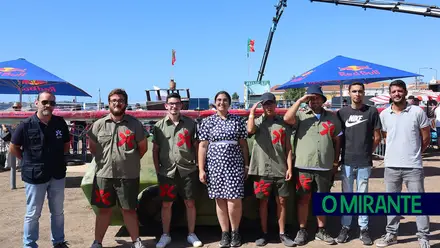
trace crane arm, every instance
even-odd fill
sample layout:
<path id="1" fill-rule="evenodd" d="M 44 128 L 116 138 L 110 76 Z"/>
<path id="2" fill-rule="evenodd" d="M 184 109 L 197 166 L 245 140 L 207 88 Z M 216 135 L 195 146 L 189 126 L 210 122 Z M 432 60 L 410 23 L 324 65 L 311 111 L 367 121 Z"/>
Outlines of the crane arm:
<path id="1" fill-rule="evenodd" d="M 338 5 L 345 5 L 350 6 L 361 7 L 365 9 L 371 9 L 388 10 L 393 12 L 397 12 L 410 14 L 427 16 L 436 18 L 440 18 L 440 9 L 438 6 L 430 5 L 426 5 L 413 3 L 403 2 L 404 1 L 378 0 L 310 0 L 311 2 L 315 2 L 330 3 Z"/>
<path id="2" fill-rule="evenodd" d="M 266 45 L 263 56 L 259 72 L 258 71 L 257 81 L 261 81 L 264 75 L 265 68 L 270 49 L 274 33 L 276 29 L 278 23 L 281 17 L 285 7 L 287 7 L 287 0 L 279 0 L 279 4 L 275 5 L 276 10 L 276 14 L 273 18 L 273 23 L 269 33 L 268 39 L 266 43 Z"/>

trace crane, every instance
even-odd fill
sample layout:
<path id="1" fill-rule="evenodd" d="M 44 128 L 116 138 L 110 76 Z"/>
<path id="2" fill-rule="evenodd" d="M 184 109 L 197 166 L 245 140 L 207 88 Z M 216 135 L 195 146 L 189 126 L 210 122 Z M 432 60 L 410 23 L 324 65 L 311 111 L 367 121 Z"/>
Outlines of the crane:
<path id="1" fill-rule="evenodd" d="M 265 68 L 270 49 L 274 33 L 275 33 L 277 26 L 278 23 L 283 13 L 285 7 L 287 7 L 287 0 L 279 0 L 279 4 L 275 5 L 276 10 L 276 14 L 273 18 L 273 23 L 270 29 L 270 30 L 267 42 L 266 41 L 266 46 L 264 51 L 262 60 L 259 72 L 258 71 L 257 81 L 261 81 L 264 75 Z"/>
<path id="2" fill-rule="evenodd" d="M 418 15 L 422 15 L 426 17 L 440 18 L 440 9 L 438 6 L 404 2 L 404 0 L 399 0 L 395 1 L 389 0 L 310 0 L 311 2 L 315 2 L 330 3 L 338 5 L 343 5 L 359 7 L 366 9 L 371 9 L 388 10 L 393 12 L 397 12 Z"/>

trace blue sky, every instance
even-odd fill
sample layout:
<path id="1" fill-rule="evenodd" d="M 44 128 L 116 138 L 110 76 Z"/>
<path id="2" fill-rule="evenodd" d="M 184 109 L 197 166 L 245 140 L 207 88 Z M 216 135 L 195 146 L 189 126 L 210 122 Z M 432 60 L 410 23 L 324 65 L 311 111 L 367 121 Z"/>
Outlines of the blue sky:
<path id="1" fill-rule="evenodd" d="M 155 0 L 107 1 L 101 0 L 87 1 L 83 0 L 63 1 L 48 0 L 42 1 L 12 1 L 2 1 L 2 14 L 0 18 L 2 30 L 0 61 L 24 58 L 87 91 L 94 99 L 80 97 L 78 101 L 97 101 L 99 87 L 104 100 L 111 89 L 121 87 L 127 90 L 130 102 L 145 102 L 145 89 L 152 89 L 154 85 L 165 88 L 173 74 L 179 88 L 190 88 L 193 97 L 213 97 L 218 90 L 225 90 L 243 95 L 243 81 L 256 80 L 277 0 Z M 440 50 L 438 46 L 440 38 L 440 19 L 378 10 L 364 10 L 359 8 L 299 0 L 288 0 L 288 5 L 278 25 L 267 63 L 264 79 L 270 80 L 272 85 L 285 83 L 294 75 L 298 75 L 338 55 L 347 56 L 417 73 L 421 67 L 430 67 L 440 70 Z M 247 38 L 254 38 L 256 51 L 248 60 L 246 56 Z M 0 95 L 2 101 L 19 100 L 17 95 Z M 171 49 L 175 49 L 177 61 L 173 69 L 171 65 Z M 436 72 L 432 70 L 421 70 L 429 81 Z M 412 0 L 411 2 L 437 4 L 436 0 Z M 61 97 L 62 101 L 73 97 Z"/>

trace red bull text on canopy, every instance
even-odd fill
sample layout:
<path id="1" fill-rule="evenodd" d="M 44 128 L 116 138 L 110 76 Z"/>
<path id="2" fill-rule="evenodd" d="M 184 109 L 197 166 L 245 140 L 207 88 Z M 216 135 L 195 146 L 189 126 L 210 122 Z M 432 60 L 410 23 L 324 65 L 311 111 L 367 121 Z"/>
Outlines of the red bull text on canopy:
<path id="1" fill-rule="evenodd" d="M 375 70 L 371 68 L 368 66 L 362 66 L 352 65 L 350 66 L 342 67 L 338 67 L 339 71 L 340 72 L 338 72 L 340 76 L 348 76 L 346 77 L 353 76 L 357 76 L 364 75 L 362 76 L 373 75 L 380 75 L 380 71 L 379 70 Z"/>

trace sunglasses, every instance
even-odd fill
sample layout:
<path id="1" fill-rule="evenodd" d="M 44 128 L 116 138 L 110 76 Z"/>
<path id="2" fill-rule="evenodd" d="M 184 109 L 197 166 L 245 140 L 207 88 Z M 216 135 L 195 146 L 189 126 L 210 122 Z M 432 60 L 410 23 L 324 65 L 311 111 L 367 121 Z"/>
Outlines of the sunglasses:
<path id="1" fill-rule="evenodd" d="M 45 105 L 49 104 L 51 106 L 55 106 L 56 104 L 56 102 L 54 101 L 45 100 L 41 101 L 42 106 L 43 105 Z"/>

